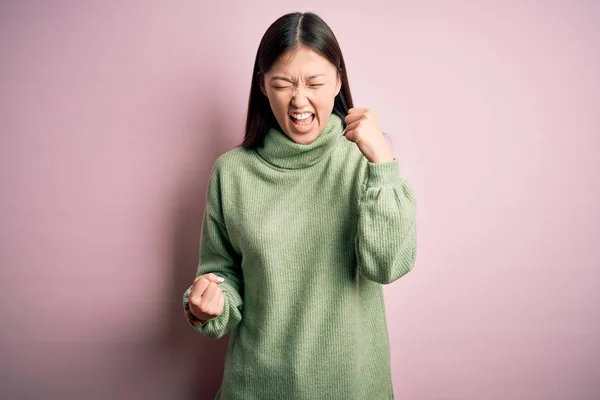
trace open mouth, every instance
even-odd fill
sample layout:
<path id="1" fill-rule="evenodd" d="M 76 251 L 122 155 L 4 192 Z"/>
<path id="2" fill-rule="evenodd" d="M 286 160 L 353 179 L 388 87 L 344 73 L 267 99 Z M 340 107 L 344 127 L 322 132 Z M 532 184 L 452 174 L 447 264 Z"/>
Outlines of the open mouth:
<path id="1" fill-rule="evenodd" d="M 310 130 L 315 119 L 315 113 L 294 113 L 288 116 L 296 129 L 301 132 L 305 132 Z"/>

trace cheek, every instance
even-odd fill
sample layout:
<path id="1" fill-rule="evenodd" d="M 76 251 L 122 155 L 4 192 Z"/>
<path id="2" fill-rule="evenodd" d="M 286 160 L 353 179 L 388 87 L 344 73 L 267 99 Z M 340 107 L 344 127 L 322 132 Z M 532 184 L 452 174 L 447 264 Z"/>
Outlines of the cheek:
<path id="1" fill-rule="evenodd" d="M 332 111 L 335 100 L 335 91 L 327 91 L 327 93 L 319 93 L 314 99 L 314 103 L 317 108 L 323 112 L 327 112 Z"/>
<path id="2" fill-rule="evenodd" d="M 271 94 L 269 97 L 269 101 L 273 109 L 279 111 L 285 111 L 287 108 L 290 100 L 284 95 L 286 94 L 276 92 L 276 93 Z"/>

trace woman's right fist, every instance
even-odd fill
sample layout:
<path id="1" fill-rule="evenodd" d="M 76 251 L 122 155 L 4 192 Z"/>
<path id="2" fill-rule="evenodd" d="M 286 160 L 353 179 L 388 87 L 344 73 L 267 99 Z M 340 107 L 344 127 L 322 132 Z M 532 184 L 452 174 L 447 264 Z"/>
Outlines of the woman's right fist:
<path id="1" fill-rule="evenodd" d="M 191 313 L 200 320 L 205 321 L 217 317 L 223 313 L 224 303 L 224 295 L 218 284 L 225 280 L 212 273 L 209 273 L 195 278 L 193 282 L 189 296 L 189 304 Z"/>

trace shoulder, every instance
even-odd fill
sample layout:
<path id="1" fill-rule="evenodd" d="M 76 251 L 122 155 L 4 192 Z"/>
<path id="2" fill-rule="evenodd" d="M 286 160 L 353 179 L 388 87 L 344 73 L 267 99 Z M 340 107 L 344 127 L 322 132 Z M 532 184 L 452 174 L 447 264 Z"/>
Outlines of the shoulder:
<path id="1" fill-rule="evenodd" d="M 214 163 L 212 169 L 212 177 L 226 175 L 245 169 L 243 168 L 255 158 L 254 151 L 255 150 L 247 149 L 241 146 L 237 146 L 219 156 Z"/>
<path id="2" fill-rule="evenodd" d="M 226 188 L 230 188 L 250 180 L 254 177 L 257 162 L 256 150 L 246 148 L 241 146 L 237 146 L 219 156 L 214 162 L 210 173 L 209 184 L 209 190 L 221 192 Z"/>
<path id="3" fill-rule="evenodd" d="M 224 169 L 231 168 L 241 163 L 246 162 L 253 157 L 254 150 L 247 149 L 241 146 L 238 146 L 224 153 L 218 157 L 214 164 L 215 168 Z"/>
<path id="4" fill-rule="evenodd" d="M 238 146 L 220 155 L 213 164 L 211 169 L 207 187 L 207 206 L 220 208 L 224 191 L 227 192 L 226 188 L 235 181 L 234 177 L 240 174 L 240 171 L 243 171 L 251 160 L 253 151 L 240 146 Z"/>

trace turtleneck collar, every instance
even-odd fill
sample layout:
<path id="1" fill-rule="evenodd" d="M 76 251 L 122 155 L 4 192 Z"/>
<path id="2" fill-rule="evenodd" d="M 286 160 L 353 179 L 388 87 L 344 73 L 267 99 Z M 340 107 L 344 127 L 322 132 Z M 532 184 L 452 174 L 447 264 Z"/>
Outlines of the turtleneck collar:
<path id="1" fill-rule="evenodd" d="M 343 122 L 341 118 L 332 113 L 329 118 L 327 124 L 322 132 L 314 141 L 308 144 L 299 144 L 295 142 L 279 129 L 271 128 L 266 133 L 262 147 L 257 148 L 258 154 L 269 163 L 278 167 L 286 169 L 299 169 L 308 167 L 315 164 L 332 149 L 337 139 L 341 137 L 343 130 Z"/>

